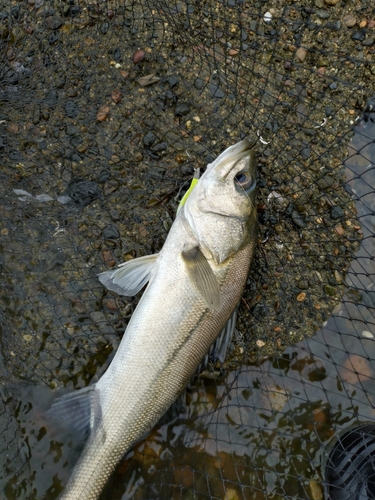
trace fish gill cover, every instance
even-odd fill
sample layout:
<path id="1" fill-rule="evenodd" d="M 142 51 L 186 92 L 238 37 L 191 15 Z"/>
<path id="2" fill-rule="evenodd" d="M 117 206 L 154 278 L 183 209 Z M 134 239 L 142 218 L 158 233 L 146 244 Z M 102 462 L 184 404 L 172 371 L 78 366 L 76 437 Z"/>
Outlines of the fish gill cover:
<path id="1" fill-rule="evenodd" d="M 0 496 L 7 499 L 56 499 L 66 481 L 80 446 L 75 437 L 49 426 L 43 418 L 57 388 L 78 389 L 97 379 L 108 366 L 139 298 L 119 297 L 104 289 L 96 275 L 128 259 L 160 251 L 195 167 L 203 168 L 223 150 L 248 135 L 254 137 L 259 158 L 258 205 L 260 233 L 257 253 L 239 311 L 237 329 L 225 364 L 211 358 L 207 371 L 188 388 L 186 404 L 178 405 L 122 463 L 101 498 L 172 499 L 323 499 L 325 476 L 321 459 L 330 453 L 327 445 L 344 429 L 374 420 L 375 388 L 374 254 L 375 158 L 372 96 L 375 90 L 375 13 L 372 2 L 304 1 L 157 1 L 59 2 L 2 0 L 0 6 L 0 297 L 1 355 Z"/>

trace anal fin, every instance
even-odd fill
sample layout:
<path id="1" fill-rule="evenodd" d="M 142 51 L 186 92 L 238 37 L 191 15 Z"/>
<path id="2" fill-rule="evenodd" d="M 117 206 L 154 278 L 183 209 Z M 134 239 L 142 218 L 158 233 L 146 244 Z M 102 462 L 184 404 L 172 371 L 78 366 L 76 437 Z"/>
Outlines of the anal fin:
<path id="1" fill-rule="evenodd" d="M 100 407 L 97 396 L 95 398 L 95 384 L 84 388 L 64 395 L 56 399 L 46 413 L 46 418 L 53 420 L 63 427 L 67 429 L 78 436 L 82 439 L 86 439 L 93 427 L 95 413 L 98 413 L 97 405 L 100 412 Z"/>

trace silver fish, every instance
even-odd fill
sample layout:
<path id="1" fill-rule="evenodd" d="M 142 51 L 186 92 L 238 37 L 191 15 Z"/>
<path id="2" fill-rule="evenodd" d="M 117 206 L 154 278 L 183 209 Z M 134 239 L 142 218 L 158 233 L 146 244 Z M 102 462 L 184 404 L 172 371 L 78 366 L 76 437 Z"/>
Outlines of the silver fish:
<path id="1" fill-rule="evenodd" d="M 98 498 L 109 477 L 125 453 L 149 432 L 185 388 L 217 337 L 228 322 L 233 324 L 233 314 L 243 292 L 256 242 L 257 219 L 255 202 L 256 194 L 256 159 L 249 140 L 245 139 L 224 151 L 214 162 L 209 165 L 179 212 L 160 253 L 135 259 L 122 264 L 118 269 L 102 273 L 98 278 L 107 288 L 123 295 L 134 296 L 148 281 L 148 286 L 131 318 L 117 352 L 107 371 L 96 384 L 61 398 L 55 402 L 50 411 L 55 416 L 73 415 L 77 429 L 89 426 L 90 435 L 61 497 L 66 500 L 93 500 Z"/>

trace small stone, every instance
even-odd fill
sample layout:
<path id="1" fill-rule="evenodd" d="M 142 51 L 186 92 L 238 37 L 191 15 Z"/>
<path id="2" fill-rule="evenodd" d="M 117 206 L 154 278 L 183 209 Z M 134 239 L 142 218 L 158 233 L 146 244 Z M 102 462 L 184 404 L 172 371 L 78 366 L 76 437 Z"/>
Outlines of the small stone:
<path id="1" fill-rule="evenodd" d="M 302 302 L 304 301 L 306 297 L 306 293 L 305 292 L 301 292 L 301 293 L 297 295 L 296 299 L 298 300 L 296 301 Z"/>
<path id="2" fill-rule="evenodd" d="M 342 20 L 344 24 L 348 27 L 353 27 L 356 23 L 357 21 L 353 14 L 349 14 L 345 16 L 344 17 Z"/>
<path id="3" fill-rule="evenodd" d="M 197 90 L 201 90 L 204 86 L 205 84 L 203 80 L 199 78 L 197 78 L 194 83 L 194 85 Z"/>
<path id="4" fill-rule="evenodd" d="M 1 228 L 0 234 L 3 236 L 7 236 L 9 235 L 9 231 L 8 228 L 3 228 L 2 230 Z"/>
<path id="5" fill-rule="evenodd" d="M 230 57 L 231 55 L 232 57 L 238 55 L 239 51 L 238 49 L 229 49 L 228 53 Z"/>
<path id="6" fill-rule="evenodd" d="M 210 83 L 208 86 L 211 93 L 212 97 L 219 98 L 224 98 L 225 96 L 225 94 L 217 85 Z"/>
<path id="7" fill-rule="evenodd" d="M 120 90 L 116 89 L 112 91 L 111 96 L 113 101 L 117 104 L 121 101 L 122 97 Z"/>
<path id="8" fill-rule="evenodd" d="M 103 235 L 104 239 L 117 239 L 121 236 L 120 235 L 116 227 L 112 225 L 108 225 L 103 231 Z"/>
<path id="9" fill-rule="evenodd" d="M 301 216 L 296 210 L 293 210 L 291 214 L 291 218 L 296 227 L 301 228 L 307 227 Z"/>
<path id="10" fill-rule="evenodd" d="M 344 233 L 344 229 L 341 225 L 337 225 L 334 229 L 334 231 L 335 231 L 337 235 L 342 236 Z"/>
<path id="11" fill-rule="evenodd" d="M 115 261 L 113 258 L 112 252 L 109 250 L 103 250 L 102 253 L 102 257 L 104 262 L 110 267 L 114 267 L 115 263 Z"/>
<path id="12" fill-rule="evenodd" d="M 134 64 L 138 64 L 142 62 L 143 61 L 145 56 L 145 52 L 142 50 L 136 50 L 133 55 L 132 60 Z"/>
<path id="13" fill-rule="evenodd" d="M 179 82 L 178 78 L 175 76 L 170 76 L 168 79 L 168 83 L 170 88 L 172 88 L 176 86 Z"/>
<path id="14" fill-rule="evenodd" d="M 375 38 L 370 37 L 368 38 L 366 38 L 362 43 L 363 46 L 369 46 L 373 45 L 375 40 L 373 39 Z"/>
<path id="15" fill-rule="evenodd" d="M 257 340 L 256 343 L 257 347 L 259 347 L 260 348 L 265 346 L 265 342 L 261 340 Z"/>
<path id="16" fill-rule="evenodd" d="M 51 17 L 47 17 L 45 21 L 45 24 L 48 29 L 55 30 L 59 29 L 64 23 L 64 20 L 61 18 L 57 16 L 49 16 Z"/>
<path id="17" fill-rule="evenodd" d="M 326 4 L 331 6 L 336 5 L 338 4 L 340 0 L 324 0 Z"/>
<path id="18" fill-rule="evenodd" d="M 144 137 L 143 142 L 146 147 L 150 147 L 154 142 L 156 138 L 156 137 L 152 131 L 149 131 Z"/>
<path id="19" fill-rule="evenodd" d="M 340 284 L 343 282 L 343 277 L 336 269 L 334 272 L 334 276 L 337 283 Z"/>
<path id="20" fill-rule="evenodd" d="M 101 25 L 100 30 L 102 34 L 106 34 L 108 32 L 109 28 L 109 23 L 105 21 Z"/>
<path id="21" fill-rule="evenodd" d="M 176 107 L 175 114 L 177 116 L 183 116 L 188 114 L 190 110 L 190 108 L 188 104 L 186 103 L 181 103 Z"/>
<path id="22" fill-rule="evenodd" d="M 18 133 L 20 128 L 18 124 L 14 123 L 12 123 L 8 125 L 6 129 L 9 133 L 16 134 Z"/>
<path id="23" fill-rule="evenodd" d="M 374 338 L 374 335 L 369 331 L 365 330 L 363 331 L 362 332 L 362 336 L 366 338 Z"/>
<path id="24" fill-rule="evenodd" d="M 330 214 L 332 219 L 337 220 L 335 219 L 340 219 L 344 217 L 344 213 L 343 209 L 339 206 L 335 206 L 331 207 L 331 212 Z"/>
<path id="25" fill-rule="evenodd" d="M 105 121 L 108 117 L 110 112 L 110 107 L 106 105 L 102 105 L 101 107 L 100 105 L 97 115 L 97 121 L 101 122 Z"/>
<path id="26" fill-rule="evenodd" d="M 330 296 L 334 296 L 336 293 L 336 289 L 333 287 L 329 285 L 325 285 L 324 288 L 325 293 Z"/>
<path id="27" fill-rule="evenodd" d="M 138 233 L 141 238 L 145 238 L 147 235 L 147 231 L 145 227 L 144 226 L 140 226 L 138 232 Z"/>
<path id="28" fill-rule="evenodd" d="M 368 21 L 364 20 L 359 23 L 359 27 L 362 28 L 366 27 L 367 23 L 367 22 Z"/>
<path id="29" fill-rule="evenodd" d="M 310 479 L 310 483 L 311 499 L 314 500 L 323 500 L 323 493 L 321 487 L 314 479 Z"/>
<path id="30" fill-rule="evenodd" d="M 363 41 L 365 38 L 365 33 L 362 31 L 356 31 L 351 35 L 352 40 L 359 41 Z"/>
<path id="31" fill-rule="evenodd" d="M 129 72 L 125 71 L 126 70 L 121 70 L 120 72 L 121 76 L 125 79 L 129 76 Z"/>
<path id="32" fill-rule="evenodd" d="M 324 190 L 329 188 L 333 185 L 334 181 L 334 177 L 328 175 L 324 177 L 319 179 L 318 180 L 317 182 L 319 189 Z"/>
<path id="33" fill-rule="evenodd" d="M 299 47 L 296 52 L 296 54 L 295 54 L 298 61 L 302 63 L 303 62 L 305 61 L 307 53 L 307 51 L 305 48 L 301 47 Z"/>
<path id="34" fill-rule="evenodd" d="M 327 10 L 323 9 L 319 9 L 317 10 L 316 11 L 316 15 L 321 19 L 328 19 L 330 17 L 330 13 Z"/>

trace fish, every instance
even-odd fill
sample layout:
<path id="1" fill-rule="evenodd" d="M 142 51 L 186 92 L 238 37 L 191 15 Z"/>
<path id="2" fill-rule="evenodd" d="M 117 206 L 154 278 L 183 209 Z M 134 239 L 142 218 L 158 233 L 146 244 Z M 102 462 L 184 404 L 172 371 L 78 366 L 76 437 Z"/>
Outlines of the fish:
<path id="1" fill-rule="evenodd" d="M 247 138 L 223 151 L 207 168 L 193 187 L 178 213 L 160 252 L 127 261 L 114 270 L 104 271 L 98 278 L 108 289 L 125 296 L 133 296 L 148 284 L 128 324 L 118 349 L 108 369 L 96 383 L 57 399 L 49 411 L 49 416 L 67 420 L 79 432 L 90 432 L 84 448 L 61 495 L 61 500 L 93 500 L 99 497 L 104 486 L 120 461 L 138 442 L 148 434 L 186 387 L 217 338 L 229 327 L 232 332 L 237 305 L 240 300 L 246 283 L 257 240 L 256 182 L 257 166 L 255 149 L 251 140 Z"/>

